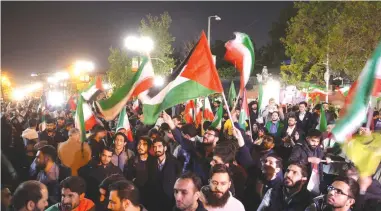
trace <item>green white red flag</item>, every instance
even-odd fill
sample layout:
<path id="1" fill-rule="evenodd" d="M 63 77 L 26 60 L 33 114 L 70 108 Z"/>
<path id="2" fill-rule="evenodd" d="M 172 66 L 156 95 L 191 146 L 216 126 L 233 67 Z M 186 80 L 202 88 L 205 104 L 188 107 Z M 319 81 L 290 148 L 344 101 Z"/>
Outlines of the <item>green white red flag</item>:
<path id="1" fill-rule="evenodd" d="M 196 109 L 194 100 L 188 100 L 185 107 L 184 115 L 184 119 L 187 124 L 193 123 L 195 120 L 195 111 Z"/>
<path id="2" fill-rule="evenodd" d="M 79 129 L 81 134 L 81 140 L 84 141 L 86 140 L 86 131 L 88 131 L 92 129 L 94 125 L 98 123 L 97 119 L 92 110 L 90 106 L 84 99 L 82 95 L 78 95 L 77 105 L 77 109 L 75 115 L 75 127 Z"/>
<path id="3" fill-rule="evenodd" d="M 215 113 L 215 118 L 213 120 L 211 124 L 211 127 L 215 128 L 219 130 L 221 130 L 222 126 L 223 112 L 223 104 L 221 104 L 217 110 L 216 115 Z"/>
<path id="4" fill-rule="evenodd" d="M 130 125 L 127 113 L 125 108 L 123 108 L 120 113 L 118 118 L 118 122 L 116 130 L 117 132 L 120 129 L 124 129 L 126 130 L 125 134 L 130 142 L 134 141 L 133 140 L 133 134 Z"/>
<path id="5" fill-rule="evenodd" d="M 212 56 L 205 33 L 202 32 L 200 39 L 190 53 L 187 58 L 174 72 L 169 78 L 168 83 L 161 91 L 153 96 L 149 93 L 140 97 L 143 104 L 144 123 L 148 125 L 156 124 L 155 123 L 158 117 L 161 112 L 176 105 L 201 96 L 207 96 L 214 93 L 222 93 L 223 89 L 215 65 L 214 65 Z"/>
<path id="6" fill-rule="evenodd" d="M 250 119 L 249 118 L 249 112 L 247 98 L 246 89 L 243 90 L 242 99 L 242 103 L 239 118 L 238 122 L 242 129 L 246 129 L 246 120 Z"/>
<path id="7" fill-rule="evenodd" d="M 132 80 L 127 81 L 122 87 L 116 90 L 110 98 L 95 102 L 98 108 L 100 113 L 105 120 L 109 121 L 115 119 L 115 118 L 125 106 L 128 100 L 139 95 L 153 86 L 154 76 L 153 68 L 152 67 L 151 61 L 148 57 L 143 57 L 142 63 L 139 67 L 138 70 L 133 77 Z"/>
<path id="8" fill-rule="evenodd" d="M 235 65 L 236 69 L 240 71 L 241 75 L 241 81 L 240 90 L 243 90 L 249 80 L 249 78 L 254 68 L 255 56 L 254 47 L 249 36 L 245 33 L 235 32 L 235 39 L 229 41 L 225 44 L 226 50 L 225 59 L 234 65 Z"/>
<path id="9" fill-rule="evenodd" d="M 96 100 L 96 98 L 100 93 L 104 91 L 103 84 L 102 86 L 102 81 L 100 76 L 96 76 L 94 80 L 92 80 L 92 81 L 88 87 L 88 88 L 83 91 L 82 91 L 81 95 L 82 95 L 85 101 L 92 101 Z"/>
<path id="10" fill-rule="evenodd" d="M 357 81 L 357 84 L 355 88 L 353 88 L 353 96 L 351 101 L 348 106 L 346 114 L 335 126 L 332 131 L 332 135 L 333 134 L 338 143 L 342 143 L 358 129 L 363 123 L 367 116 L 367 112 L 370 99 L 371 96 L 378 95 L 381 91 L 381 85 L 380 87 L 381 79 L 381 43 L 380 43 L 374 53 L 372 57 L 366 64 Z"/>

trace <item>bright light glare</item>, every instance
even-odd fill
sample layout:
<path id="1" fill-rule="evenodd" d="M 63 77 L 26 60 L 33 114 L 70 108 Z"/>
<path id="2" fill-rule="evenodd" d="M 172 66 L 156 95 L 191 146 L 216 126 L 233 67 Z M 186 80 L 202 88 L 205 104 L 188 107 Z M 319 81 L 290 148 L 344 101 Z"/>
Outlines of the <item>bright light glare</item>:
<path id="1" fill-rule="evenodd" d="M 164 85 L 164 78 L 161 76 L 156 76 L 154 79 L 154 84 L 156 87 L 160 87 Z"/>
<path id="2" fill-rule="evenodd" d="M 48 77 L 47 79 L 48 83 L 54 84 L 58 82 L 59 80 L 55 77 Z"/>
<path id="3" fill-rule="evenodd" d="M 55 77 L 59 80 L 65 80 L 69 79 L 70 75 L 69 77 L 69 73 L 65 72 L 57 72 L 55 75 Z"/>
<path id="4" fill-rule="evenodd" d="M 144 52 L 148 53 L 152 51 L 154 47 L 154 45 L 153 41 L 150 37 L 144 36 L 139 38 L 135 36 L 128 36 L 124 41 L 124 43 L 127 48 L 128 49 L 132 51 Z"/>
<path id="5" fill-rule="evenodd" d="M 43 84 L 39 82 L 35 83 L 31 85 L 28 87 L 28 91 L 33 91 L 39 89 L 43 87 Z"/>
<path id="6" fill-rule="evenodd" d="M 103 86 L 104 89 L 107 90 L 111 89 L 113 87 L 108 83 L 104 83 Z"/>
<path id="7" fill-rule="evenodd" d="M 64 96 L 63 92 L 55 91 L 50 91 L 49 93 L 48 91 L 47 101 L 49 105 L 56 106 L 61 106 L 64 102 Z"/>
<path id="8" fill-rule="evenodd" d="M 79 76 L 81 72 L 90 72 L 94 70 L 95 68 L 95 67 L 93 63 L 88 61 L 77 61 L 74 66 L 74 71 L 75 75 Z"/>
<path id="9" fill-rule="evenodd" d="M 13 91 L 12 96 L 14 100 L 18 101 L 22 100 L 25 96 L 25 92 L 23 90 L 17 89 Z"/>
<path id="10" fill-rule="evenodd" d="M 31 76 L 32 77 L 34 77 L 39 76 L 35 73 L 32 73 Z"/>

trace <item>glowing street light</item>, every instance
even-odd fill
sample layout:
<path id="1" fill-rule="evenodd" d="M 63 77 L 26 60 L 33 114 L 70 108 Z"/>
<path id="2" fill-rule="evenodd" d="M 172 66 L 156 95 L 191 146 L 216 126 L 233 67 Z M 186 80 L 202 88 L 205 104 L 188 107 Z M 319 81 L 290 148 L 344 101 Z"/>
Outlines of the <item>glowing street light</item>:
<path id="1" fill-rule="evenodd" d="M 65 72 L 57 72 L 56 74 L 55 72 L 55 77 L 59 80 L 66 80 L 70 78 L 70 77 L 69 73 Z"/>
<path id="2" fill-rule="evenodd" d="M 153 50 L 154 46 L 153 40 L 149 37 L 145 36 L 141 37 L 132 36 L 128 36 L 124 41 L 124 43 L 127 49 L 133 51 L 137 51 L 143 53 L 149 53 Z"/>
<path id="3" fill-rule="evenodd" d="M 12 94 L 12 98 L 17 101 L 21 101 L 20 100 L 24 99 L 25 96 L 25 92 L 24 91 L 19 89 L 15 89 Z"/>
<path id="4" fill-rule="evenodd" d="M 164 85 L 164 78 L 161 76 L 155 76 L 154 80 L 154 84 L 156 87 L 160 87 Z"/>
<path id="5" fill-rule="evenodd" d="M 92 72 L 95 68 L 94 64 L 92 62 L 86 61 L 77 61 L 74 65 L 74 74 L 78 76 L 79 75 L 83 72 Z"/>

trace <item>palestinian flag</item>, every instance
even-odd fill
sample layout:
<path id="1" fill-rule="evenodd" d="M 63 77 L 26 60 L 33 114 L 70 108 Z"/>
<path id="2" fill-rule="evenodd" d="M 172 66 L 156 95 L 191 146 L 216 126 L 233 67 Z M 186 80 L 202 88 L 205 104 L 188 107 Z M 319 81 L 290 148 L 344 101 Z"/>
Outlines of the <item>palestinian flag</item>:
<path id="1" fill-rule="evenodd" d="M 223 112 L 223 104 L 221 104 L 217 110 L 216 114 L 211 124 L 211 127 L 215 128 L 219 130 L 221 130 L 222 126 Z"/>
<path id="2" fill-rule="evenodd" d="M 140 65 L 138 70 L 133 77 L 132 80 L 127 81 L 122 87 L 116 90 L 110 98 L 96 102 L 98 108 L 100 113 L 105 120 L 109 121 L 114 119 L 120 112 L 124 107 L 129 99 L 136 96 L 152 87 L 153 86 L 154 74 L 151 62 L 149 58 L 143 56 L 142 64 Z"/>
<path id="3" fill-rule="evenodd" d="M 124 129 L 126 130 L 125 135 L 127 136 L 128 140 L 128 141 L 132 142 L 133 140 L 133 136 L 129 121 L 127 113 L 125 108 L 123 108 L 120 113 L 118 118 L 118 122 L 116 130 L 117 133 L 119 129 Z"/>
<path id="4" fill-rule="evenodd" d="M 230 107 L 233 108 L 233 107 L 235 103 L 235 101 L 237 97 L 237 95 L 233 81 L 232 81 L 229 89 L 228 98 L 228 102 Z"/>
<path id="5" fill-rule="evenodd" d="M 225 45 L 226 49 L 225 60 L 233 64 L 241 73 L 241 81 L 240 90 L 243 90 L 249 80 L 249 78 L 254 68 L 255 56 L 254 51 L 254 47 L 249 36 L 243 33 L 235 32 L 236 39 L 228 41 Z"/>
<path id="6" fill-rule="evenodd" d="M 325 132 L 327 129 L 327 122 L 325 112 L 324 107 L 325 106 L 321 105 L 320 113 L 320 117 L 318 129 L 322 132 Z"/>
<path id="7" fill-rule="evenodd" d="M 194 122 L 195 116 L 195 112 L 196 108 L 195 105 L 194 100 L 189 100 L 186 104 L 184 114 L 184 118 L 186 123 L 189 124 Z"/>
<path id="8" fill-rule="evenodd" d="M 144 122 L 145 124 L 150 125 L 155 124 L 158 117 L 161 112 L 176 105 L 201 96 L 207 96 L 214 93 L 222 93 L 223 89 L 215 66 L 213 62 L 212 55 L 204 32 L 202 32 L 200 39 L 186 59 L 172 74 L 167 81 L 168 84 L 161 90 L 153 90 L 144 95 L 140 98 L 143 104 Z M 155 91 L 159 92 L 156 95 Z"/>
<path id="9" fill-rule="evenodd" d="M 98 122 L 89 104 L 85 102 L 85 101 L 82 95 L 78 96 L 77 104 L 77 108 L 75 116 L 75 127 L 79 129 L 81 133 L 81 140 L 84 141 L 86 140 L 86 131 L 88 131 L 92 129 L 94 125 L 96 125 Z"/>
<path id="10" fill-rule="evenodd" d="M 96 77 L 92 82 L 91 82 L 89 86 L 86 90 L 82 91 L 81 95 L 82 95 L 84 100 L 87 101 L 92 101 L 96 100 L 96 98 L 100 93 L 104 91 L 104 89 L 102 83 L 101 77 L 97 76 Z"/>
<path id="11" fill-rule="evenodd" d="M 347 138 L 349 136 L 353 134 L 362 124 L 367 116 L 367 112 L 370 99 L 371 96 L 378 95 L 381 90 L 378 89 L 381 77 L 381 42 L 377 48 L 372 57 L 366 64 L 357 81 L 357 85 L 353 92 L 353 96 L 350 104 L 347 109 L 346 115 L 337 123 L 332 131 L 335 138 L 339 143 L 343 143 Z"/>
<path id="12" fill-rule="evenodd" d="M 242 129 L 246 130 L 246 120 L 250 119 L 249 118 L 249 112 L 247 100 L 246 89 L 244 89 L 243 92 L 242 103 L 239 118 L 238 122 Z"/>

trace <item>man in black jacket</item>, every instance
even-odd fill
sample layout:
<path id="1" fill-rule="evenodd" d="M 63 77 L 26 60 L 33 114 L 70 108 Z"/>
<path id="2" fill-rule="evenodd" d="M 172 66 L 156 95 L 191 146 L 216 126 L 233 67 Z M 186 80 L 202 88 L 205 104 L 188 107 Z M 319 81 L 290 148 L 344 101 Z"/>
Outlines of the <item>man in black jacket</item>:
<path id="1" fill-rule="evenodd" d="M 174 186 L 174 194 L 176 202 L 176 205 L 173 209 L 173 211 L 206 211 L 206 210 L 203 205 L 203 204 L 200 200 L 201 195 L 200 191 L 202 187 L 202 184 L 201 179 L 191 172 L 187 172 L 183 174 L 182 174 L 178 180 L 176 182 Z"/>
<path id="2" fill-rule="evenodd" d="M 309 112 L 307 107 L 307 103 L 305 102 L 300 102 L 299 105 L 299 111 L 295 113 L 295 114 L 297 121 L 297 127 L 303 131 L 306 134 L 311 127 L 312 129 L 313 123 L 313 118 L 312 113 Z"/>
<path id="3" fill-rule="evenodd" d="M 288 167 L 285 173 L 284 178 L 283 185 L 278 186 L 274 188 L 269 189 L 266 193 L 257 211 L 304 211 L 307 206 L 312 199 L 310 193 L 306 190 L 305 185 L 307 182 L 307 169 L 305 166 L 298 163 L 291 163 Z"/>
<path id="4" fill-rule="evenodd" d="M 156 163 L 155 168 L 149 176 L 149 187 L 151 187 L 151 193 L 147 207 L 148 210 L 171 210 L 174 204 L 174 199 L 173 188 L 177 178 L 181 175 L 182 167 L 178 161 L 169 153 L 167 153 L 167 144 L 161 136 L 154 138 L 153 147 L 155 155 L 157 159 Z"/>
<path id="5" fill-rule="evenodd" d="M 100 161 L 92 159 L 86 166 L 81 167 L 78 171 L 78 175 L 85 179 L 88 185 L 86 194 L 88 198 L 95 202 L 99 201 L 99 192 L 98 187 L 103 180 L 109 176 L 113 174 L 122 174 L 121 170 L 117 167 L 111 163 L 111 160 L 113 151 L 110 147 L 105 147 L 100 155 Z"/>
<path id="6" fill-rule="evenodd" d="M 56 125 L 54 119 L 50 118 L 49 117 L 46 121 L 46 129 L 39 134 L 39 140 L 42 141 L 47 141 L 47 143 L 55 148 L 57 148 L 58 143 L 60 143 L 66 141 L 62 134 L 56 129 Z"/>

